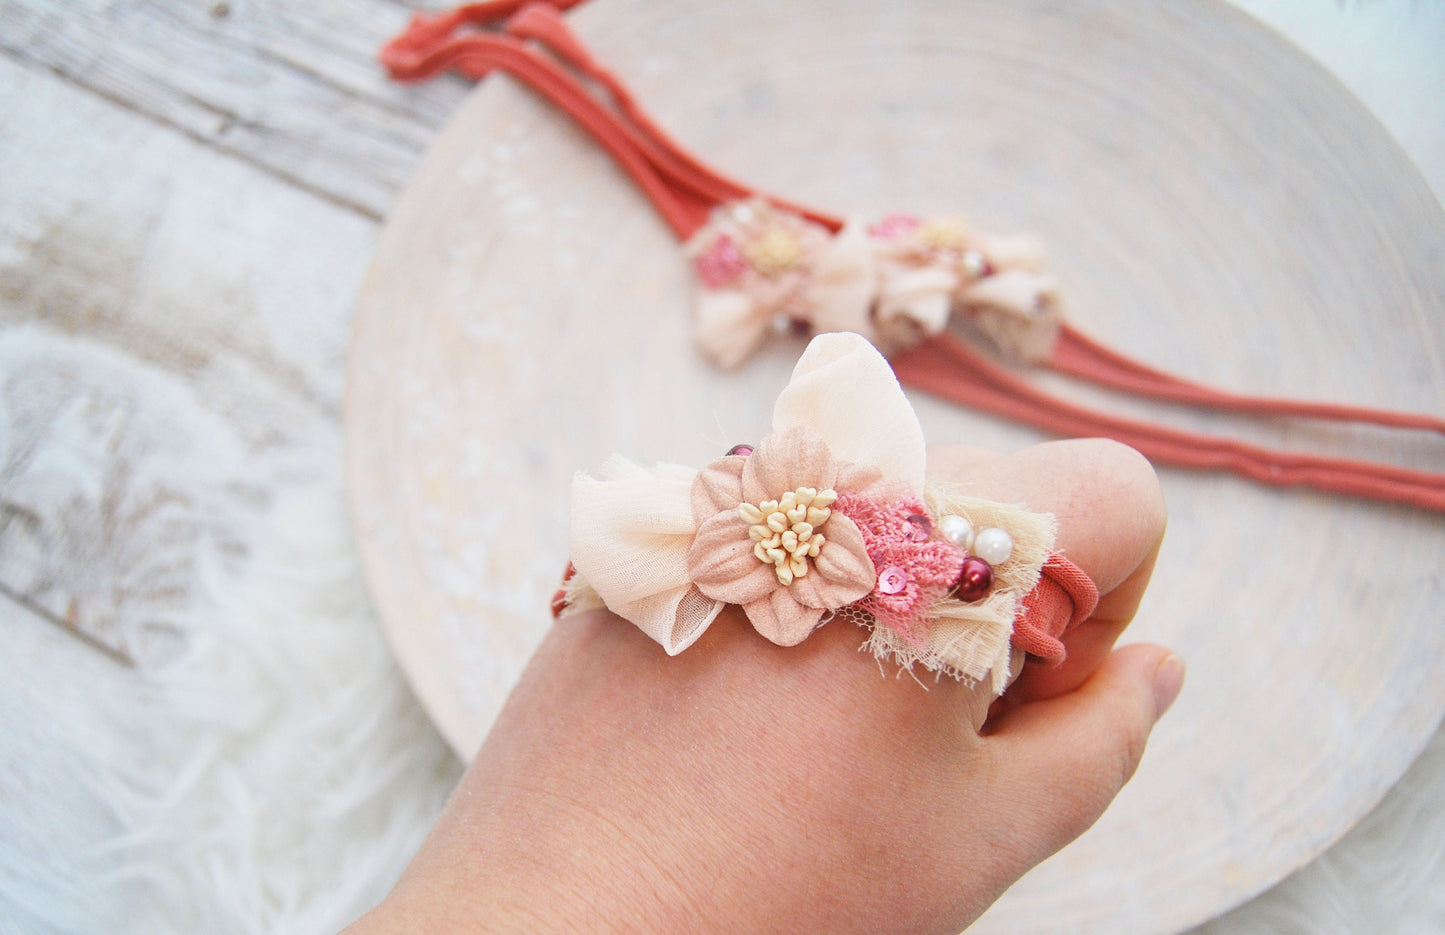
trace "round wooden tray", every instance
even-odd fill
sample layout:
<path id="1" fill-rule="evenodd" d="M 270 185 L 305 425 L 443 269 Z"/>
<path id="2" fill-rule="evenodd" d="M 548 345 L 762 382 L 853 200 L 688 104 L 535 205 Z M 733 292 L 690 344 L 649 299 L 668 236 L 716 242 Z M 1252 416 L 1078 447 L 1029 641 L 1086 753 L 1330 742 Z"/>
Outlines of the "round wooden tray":
<path id="1" fill-rule="evenodd" d="M 1328 75 L 1264 28 L 1220 3 L 940 4 L 820 0 L 689 5 L 595 0 L 572 16 L 579 32 L 683 142 L 734 176 L 842 214 L 965 213 L 980 230 L 1037 232 L 1048 241 L 1076 324 L 1113 345 L 1184 375 L 1244 390 L 1439 412 L 1445 409 L 1445 216 L 1411 164 L 1366 111 Z M 547 601 L 566 562 L 566 498 L 571 475 L 619 450 L 637 459 L 702 464 L 738 440 L 758 437 L 802 343 L 784 339 L 731 375 L 707 367 L 689 342 L 690 269 L 647 203 L 584 134 L 506 78 L 493 78 L 474 93 L 447 128 L 393 212 L 364 290 L 350 364 L 346 432 L 354 514 L 368 578 L 400 663 L 438 727 L 463 757 L 472 754 L 549 620 Z M 1192 667 L 1186 694 L 1158 729 L 1140 773 L 1094 830 L 1023 879 L 972 931 L 1175 933 L 1258 893 L 1327 847 L 1379 799 L 1428 739 L 1445 706 L 1440 586 L 1445 565 L 1445 526 L 1440 517 L 1308 493 L 1265 490 L 1231 478 L 1165 471 L 1171 532 L 1134 635 L 1176 646 Z M 1275 444 L 1439 467 L 1440 439 L 1178 412 L 1067 387 L 1100 406 Z M 930 441 L 1016 447 L 1037 439 L 1029 431 L 915 396 Z"/>

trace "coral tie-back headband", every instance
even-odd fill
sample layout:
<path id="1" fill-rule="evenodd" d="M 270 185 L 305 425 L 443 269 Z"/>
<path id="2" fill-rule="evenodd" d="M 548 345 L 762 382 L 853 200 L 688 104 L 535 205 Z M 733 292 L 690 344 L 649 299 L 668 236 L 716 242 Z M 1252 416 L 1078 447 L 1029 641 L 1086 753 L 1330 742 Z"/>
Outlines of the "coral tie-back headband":
<path id="1" fill-rule="evenodd" d="M 1276 417 L 1312 418 L 1445 433 L 1445 420 L 1433 416 L 1230 393 L 1177 378 L 1104 347 L 1062 320 L 1056 286 L 1043 267 L 1042 251 L 1028 238 L 980 236 L 955 221 L 895 215 L 865 226 L 761 194 L 715 171 L 679 147 L 646 115 L 615 77 L 595 62 L 559 14 L 581 0 L 552 0 L 551 4 L 496 0 L 437 15 L 417 15 L 407 30 L 381 50 L 381 60 L 395 79 L 418 82 L 452 68 L 474 80 L 503 68 L 568 114 L 604 147 L 644 191 L 692 257 L 700 285 L 697 308 L 699 346 L 719 365 L 736 366 L 780 323 L 819 332 L 853 330 L 886 352 L 898 380 L 941 397 L 1064 436 L 1103 436 L 1128 444 L 1158 463 L 1195 469 L 1226 470 L 1269 486 L 1300 486 L 1445 512 L 1445 475 L 1370 462 L 1272 450 L 1252 444 L 1099 413 L 1044 392 L 946 329 L 952 325 L 982 339 L 1012 363 L 1038 365 L 1115 390 L 1200 408 Z M 471 28 L 501 23 L 497 33 Z"/>

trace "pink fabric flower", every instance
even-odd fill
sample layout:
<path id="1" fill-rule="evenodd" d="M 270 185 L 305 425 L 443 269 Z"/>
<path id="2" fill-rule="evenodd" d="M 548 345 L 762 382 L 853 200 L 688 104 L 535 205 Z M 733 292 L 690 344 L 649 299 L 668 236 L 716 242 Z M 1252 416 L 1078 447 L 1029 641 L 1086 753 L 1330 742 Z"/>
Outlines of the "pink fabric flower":
<path id="1" fill-rule="evenodd" d="M 689 577 L 707 598 L 740 605 L 759 634 L 780 645 L 793 645 L 805 639 L 827 613 L 865 597 L 874 587 L 876 574 L 859 527 L 840 509 L 832 509 L 821 525 L 804 527 L 800 518 L 796 525 L 825 540 L 815 557 L 801 559 L 800 574 L 780 573 L 774 564 L 760 560 L 750 522 L 739 514 L 739 506 L 770 503 L 793 491 L 836 491 L 839 496 L 864 496 L 882 480 L 881 470 L 837 460 L 817 432 L 800 426 L 768 434 L 749 457 L 727 456 L 701 469 L 692 487 L 693 517 L 699 529 L 687 557 Z"/>
<path id="2" fill-rule="evenodd" d="M 904 236 L 919 228 L 921 221 L 915 216 L 910 214 L 896 213 L 887 216 L 875 223 L 868 226 L 868 233 L 872 237 L 889 240 Z"/>
<path id="3" fill-rule="evenodd" d="M 741 276 L 747 267 L 747 261 L 731 236 L 724 234 L 717 237 L 706 250 L 697 256 L 694 262 L 700 279 L 708 289 L 719 289 L 729 285 Z"/>
<path id="4" fill-rule="evenodd" d="M 759 346 L 777 320 L 789 319 L 806 323 L 815 331 L 849 330 L 866 327 L 866 313 L 871 300 L 872 280 L 871 254 L 863 237 L 858 244 L 831 234 L 827 228 L 794 212 L 757 198 L 720 208 L 709 223 L 695 233 L 687 246 L 702 285 L 695 307 L 698 344 L 713 361 L 726 369 L 737 365 Z"/>

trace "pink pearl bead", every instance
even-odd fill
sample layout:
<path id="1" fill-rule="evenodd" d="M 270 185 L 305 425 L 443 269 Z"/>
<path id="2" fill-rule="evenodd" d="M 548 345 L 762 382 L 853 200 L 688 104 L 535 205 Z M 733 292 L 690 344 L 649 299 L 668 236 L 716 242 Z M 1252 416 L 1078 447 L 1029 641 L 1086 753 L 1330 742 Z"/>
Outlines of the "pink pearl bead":
<path id="1" fill-rule="evenodd" d="M 959 599 L 966 602 L 976 601 L 986 596 L 993 582 L 993 571 L 988 562 L 975 556 L 969 556 L 963 560 L 961 572 L 956 585 L 956 594 Z"/>
<path id="2" fill-rule="evenodd" d="M 881 594 L 890 595 L 901 593 L 907 586 L 909 578 L 907 572 L 899 566 L 889 566 L 880 573 L 877 580 L 876 590 Z"/>
<path id="3" fill-rule="evenodd" d="M 740 444 L 734 446 L 727 451 L 727 456 L 733 456 L 748 457 L 753 453 L 754 449 L 753 445 L 744 444 Z"/>

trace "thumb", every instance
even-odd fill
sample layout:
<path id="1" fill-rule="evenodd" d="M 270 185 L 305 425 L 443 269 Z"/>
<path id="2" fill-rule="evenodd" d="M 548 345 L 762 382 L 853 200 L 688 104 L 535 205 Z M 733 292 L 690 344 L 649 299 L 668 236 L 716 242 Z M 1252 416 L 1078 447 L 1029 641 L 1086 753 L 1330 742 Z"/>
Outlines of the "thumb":
<path id="1" fill-rule="evenodd" d="M 1183 685 L 1184 662 L 1167 648 L 1141 643 L 1114 651 L 1083 685 L 1068 694 L 1015 707 L 985 726 L 988 744 L 994 748 L 1001 783 L 1012 791 L 1018 842 L 1039 861 L 1085 832 L 1099 817 L 1136 770 L 1153 726 L 1173 702 Z"/>

